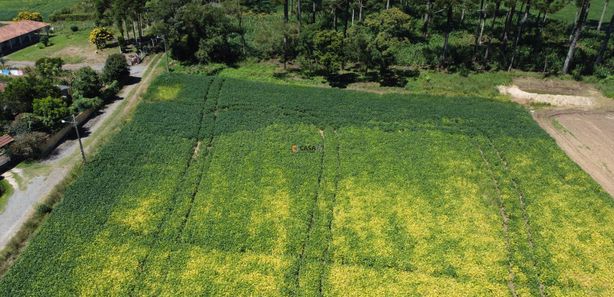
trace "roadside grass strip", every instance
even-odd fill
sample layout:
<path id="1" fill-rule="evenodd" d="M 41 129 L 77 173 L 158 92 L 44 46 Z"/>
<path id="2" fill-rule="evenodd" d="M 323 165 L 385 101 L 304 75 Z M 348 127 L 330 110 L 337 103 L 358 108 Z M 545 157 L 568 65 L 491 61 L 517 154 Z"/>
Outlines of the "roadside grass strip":
<path id="1" fill-rule="evenodd" d="M 268 84 L 220 77 L 166 74 L 154 81 L 131 120 L 90 161 L 18 259 L 0 281 L 0 296 L 455 296 L 614 296 L 614 241 L 614 201 L 557 147 L 555 142 L 533 122 L 528 112 L 515 104 L 481 98 L 404 95 L 378 95 L 358 92 Z"/>

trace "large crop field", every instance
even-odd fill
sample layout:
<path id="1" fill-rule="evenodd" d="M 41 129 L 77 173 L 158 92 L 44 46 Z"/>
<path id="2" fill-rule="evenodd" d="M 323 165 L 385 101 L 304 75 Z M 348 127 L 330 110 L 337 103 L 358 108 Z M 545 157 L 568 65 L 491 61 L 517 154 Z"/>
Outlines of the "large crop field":
<path id="1" fill-rule="evenodd" d="M 478 98 L 395 95 L 380 95 L 328 89 L 293 87 L 229 79 L 176 75 L 164 75 L 154 83 L 130 122 L 86 166 L 81 176 L 69 187 L 64 198 L 8 273 L 0 281 L 0 296 L 421 296 L 614 296 L 614 200 L 560 150 L 552 139 L 535 124 L 526 110 L 511 103 Z"/>
<path id="2" fill-rule="evenodd" d="M 20 11 L 35 11 L 40 12 L 45 19 L 52 13 L 57 10 L 71 6 L 79 2 L 76 0 L 0 0 L 0 21 L 12 20 Z"/>

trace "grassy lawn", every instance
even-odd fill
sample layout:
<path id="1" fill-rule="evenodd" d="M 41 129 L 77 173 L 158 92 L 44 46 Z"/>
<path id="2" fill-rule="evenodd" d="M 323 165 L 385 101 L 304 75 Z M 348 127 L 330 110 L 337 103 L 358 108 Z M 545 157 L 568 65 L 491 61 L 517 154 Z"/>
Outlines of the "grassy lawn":
<path id="1" fill-rule="evenodd" d="M 40 12 L 45 19 L 53 12 L 60 9 L 73 6 L 80 1 L 77 0 L 0 0 L 0 20 L 2 21 L 11 20 L 21 11 L 27 10 Z"/>
<path id="2" fill-rule="evenodd" d="M 551 18 L 557 19 L 562 21 L 569 22 L 570 24 L 574 22 L 577 10 L 577 7 L 572 0 L 571 3 L 566 6 L 558 12 L 552 15 Z M 593 1 L 592 0 L 591 5 L 589 12 L 589 19 L 594 25 L 596 27 L 601 15 L 603 8 L 603 0 Z M 614 2 L 610 0 L 606 13 L 604 17 L 604 23 L 608 23 L 611 17 L 614 12 Z"/>
<path id="3" fill-rule="evenodd" d="M 504 71 L 477 73 L 471 73 L 464 75 L 457 73 L 450 74 L 438 71 L 422 70 L 419 76 L 407 79 L 406 87 L 382 87 L 376 82 L 361 82 L 348 85 L 348 89 L 364 91 L 381 94 L 390 93 L 416 94 L 450 96 L 476 96 L 501 100 L 507 100 L 505 95 L 500 95 L 497 86 L 511 84 L 513 79 L 525 77 L 540 79 L 545 77 L 540 73 L 517 71 Z M 298 71 L 292 70 L 291 64 L 286 72 L 279 64 L 272 62 L 266 62 L 246 61 L 241 63 L 236 67 L 229 67 L 219 64 L 204 66 L 184 66 L 171 60 L 171 70 L 178 73 L 203 74 L 217 73 L 220 77 L 295 86 L 307 86 L 328 88 L 330 87 L 325 78 L 321 76 L 307 77 L 301 75 Z M 595 86 L 607 97 L 614 98 L 614 85 L 611 80 L 600 80 L 594 77 L 585 77 L 584 82 Z M 553 77 L 550 79 L 572 80 L 572 76 Z"/>
<path id="4" fill-rule="evenodd" d="M 6 179 L 2 179 L 1 181 L 0 179 L 0 192 L 3 194 L 0 194 L 0 213 L 4 211 L 7 202 L 9 197 L 11 196 L 13 192 L 13 188 L 12 187 Z"/>
<path id="5" fill-rule="evenodd" d="M 396 94 L 375 95 L 370 93 L 266 83 L 216 76 L 169 74 L 154 82 L 130 121 L 88 163 L 15 264 L 0 281 L 0 296 L 132 295 L 137 296 L 405 296 L 420 295 L 449 296 L 461 293 L 470 296 L 540 295 L 565 296 L 612 296 L 614 288 L 611 266 L 614 202 L 590 177 L 579 168 L 533 120 L 525 109 L 513 103 L 481 98 Z M 292 153 L 293 143 L 300 151 Z"/>
<path id="6" fill-rule="evenodd" d="M 116 48 L 109 48 L 96 53 L 95 47 L 89 43 L 88 38 L 89 33 L 94 26 L 93 22 L 63 22 L 54 24 L 53 23 L 54 31 L 50 39 L 51 46 L 40 48 L 38 43 L 23 49 L 22 49 L 7 56 L 7 59 L 17 61 L 35 61 L 44 57 L 62 57 L 67 64 L 73 64 L 89 62 L 90 63 L 103 63 L 107 53 L 118 51 Z M 73 25 L 78 26 L 78 31 L 74 32 L 69 28 Z"/>

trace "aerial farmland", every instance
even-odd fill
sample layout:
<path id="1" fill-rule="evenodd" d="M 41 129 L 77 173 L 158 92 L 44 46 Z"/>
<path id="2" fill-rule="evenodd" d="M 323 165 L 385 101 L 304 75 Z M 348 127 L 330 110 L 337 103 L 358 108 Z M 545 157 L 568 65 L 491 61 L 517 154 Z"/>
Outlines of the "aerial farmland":
<path id="1" fill-rule="evenodd" d="M 523 109 L 513 103 L 461 97 L 379 95 L 357 92 L 285 86 L 213 77 L 174 74 L 161 76 L 149 89 L 131 121 L 101 150 L 66 192 L 65 198 L 0 283 L 1 296 L 96 295 L 185 296 L 208 295 L 406 296 L 411 295 L 542 295 L 607 295 L 612 292 L 613 218 L 612 199 L 556 146 Z"/>

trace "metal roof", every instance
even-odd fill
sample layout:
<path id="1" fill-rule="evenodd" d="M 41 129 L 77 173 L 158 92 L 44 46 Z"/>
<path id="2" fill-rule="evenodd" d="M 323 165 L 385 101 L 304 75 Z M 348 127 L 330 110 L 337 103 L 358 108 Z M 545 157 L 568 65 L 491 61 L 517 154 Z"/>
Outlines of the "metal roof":
<path id="1" fill-rule="evenodd" d="M 16 22 L 12 22 L 6 25 L 0 27 L 0 43 L 2 43 L 15 38 L 44 28 L 51 25 L 47 23 L 27 20 L 23 20 Z"/>
<path id="2" fill-rule="evenodd" d="M 13 142 L 15 140 L 9 135 L 2 135 L 4 136 L 0 136 L 0 148 L 2 148 L 7 145 Z"/>

